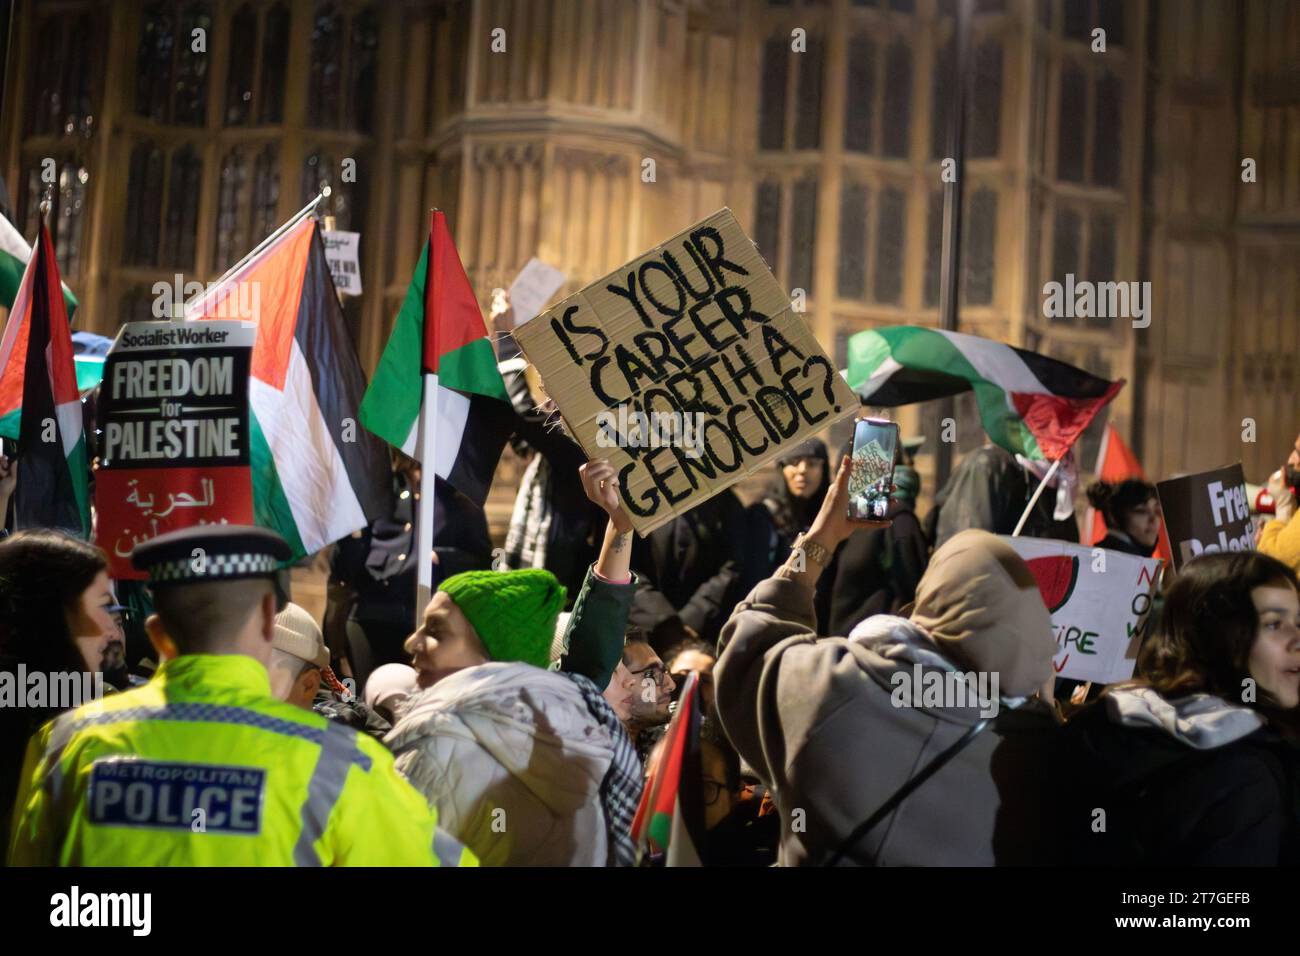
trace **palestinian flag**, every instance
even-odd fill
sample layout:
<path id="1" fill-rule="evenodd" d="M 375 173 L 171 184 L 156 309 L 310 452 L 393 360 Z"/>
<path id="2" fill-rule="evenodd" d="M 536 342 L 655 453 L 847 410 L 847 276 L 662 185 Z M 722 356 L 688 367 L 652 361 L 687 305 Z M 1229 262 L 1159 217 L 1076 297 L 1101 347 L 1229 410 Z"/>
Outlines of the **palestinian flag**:
<path id="1" fill-rule="evenodd" d="M 258 323 L 250 370 L 250 461 L 255 521 L 285 537 L 296 557 L 313 553 L 365 526 L 389 510 L 391 490 L 390 469 L 386 448 L 358 425 L 358 406 L 366 384 L 329 272 L 317 222 L 306 216 L 218 285 L 186 305 L 186 319 L 242 319 Z"/>
<path id="2" fill-rule="evenodd" d="M 1102 408 L 1115 397 L 1125 381 L 1110 382 L 1046 356 L 976 336 L 916 326 L 896 326 L 858 333 L 849 339 L 847 382 L 868 405 L 893 406 L 933 400 L 969 390 L 974 391 L 987 437 L 1008 451 L 1035 460 L 1059 460 Z"/>
<path id="3" fill-rule="evenodd" d="M 17 438 L 19 455 L 18 477 L 15 492 L 16 528 L 59 528 L 88 539 L 90 531 L 87 452 L 68 315 L 48 227 L 42 225 L 34 255 L 29 258 L 15 294 L 0 348 L 0 421 L 7 436 Z"/>
<path id="4" fill-rule="evenodd" d="M 1123 441 L 1114 426 L 1108 423 L 1099 449 L 1095 475 L 1099 480 L 1114 484 L 1130 478 L 1146 480 L 1141 466 L 1133 452 Z M 1081 543 L 1092 547 L 1104 538 L 1108 530 L 1104 517 L 1089 505 L 1081 534 Z M 1168 537 L 1167 529 L 1162 522 L 1159 540 L 1153 556 L 1162 559 L 1167 567 L 1172 565 L 1172 552 Z"/>
<path id="5" fill-rule="evenodd" d="M 481 507 L 484 503 L 502 451 L 516 422 L 479 305 L 454 245 L 443 212 L 434 211 L 429 236 L 360 411 L 363 426 L 409 455 L 416 456 L 423 387 L 437 388 L 433 454 L 435 474 Z"/>
<path id="6" fill-rule="evenodd" d="M 642 854 L 666 854 L 666 866 L 702 866 L 700 850 L 705 835 L 699 712 L 698 677 L 693 673 L 688 676 L 657 760 L 651 767 L 632 826 L 632 840 Z"/>
<path id="7" fill-rule="evenodd" d="M 0 305 L 8 308 L 12 307 L 23 275 L 31 255 L 31 248 L 16 227 L 0 213 Z M 67 317 L 71 318 L 78 303 L 75 297 L 67 286 L 61 283 L 60 286 L 65 304 Z"/>

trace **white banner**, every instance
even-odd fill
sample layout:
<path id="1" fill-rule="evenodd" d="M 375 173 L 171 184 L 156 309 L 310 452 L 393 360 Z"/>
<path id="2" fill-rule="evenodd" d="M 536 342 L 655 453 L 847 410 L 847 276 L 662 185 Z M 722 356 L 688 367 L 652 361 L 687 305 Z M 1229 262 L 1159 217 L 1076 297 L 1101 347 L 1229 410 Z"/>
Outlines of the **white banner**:
<path id="1" fill-rule="evenodd" d="M 1051 615 L 1058 650 L 1053 663 L 1058 676 L 1107 684 L 1132 678 L 1137 651 L 1145 632 L 1160 561 L 1100 548 L 1092 548 L 1059 540 L 1003 536 L 1028 564 Z"/>
<path id="2" fill-rule="evenodd" d="M 362 292 L 361 276 L 359 264 L 359 233 L 342 231 L 321 231 L 328 266 L 337 291 L 344 295 L 359 296 Z"/>

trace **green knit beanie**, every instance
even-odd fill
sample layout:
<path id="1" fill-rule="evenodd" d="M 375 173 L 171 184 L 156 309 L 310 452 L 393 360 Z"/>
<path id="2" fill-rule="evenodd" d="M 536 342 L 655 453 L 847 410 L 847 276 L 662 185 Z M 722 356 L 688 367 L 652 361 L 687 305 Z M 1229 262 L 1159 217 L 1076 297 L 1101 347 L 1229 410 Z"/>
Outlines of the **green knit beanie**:
<path id="1" fill-rule="evenodd" d="M 484 570 L 464 572 L 450 577 L 441 583 L 439 590 L 446 592 L 469 620 L 493 661 L 522 662 L 545 669 L 549 663 L 550 649 L 554 641 L 557 617 L 566 602 L 566 591 L 551 572 L 541 569 L 521 569 L 509 571 Z"/>

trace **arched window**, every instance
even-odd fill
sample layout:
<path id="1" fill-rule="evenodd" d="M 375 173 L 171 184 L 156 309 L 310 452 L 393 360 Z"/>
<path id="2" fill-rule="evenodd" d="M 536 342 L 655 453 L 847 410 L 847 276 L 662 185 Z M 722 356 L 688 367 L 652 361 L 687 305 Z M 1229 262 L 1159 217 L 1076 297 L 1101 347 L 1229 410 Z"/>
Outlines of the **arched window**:
<path id="1" fill-rule="evenodd" d="M 906 234 L 905 227 L 906 204 L 903 192 L 891 186 L 881 190 L 878 207 L 875 254 L 875 269 L 873 289 L 875 301 L 888 304 L 900 304 L 903 280 L 903 266 Z"/>
<path id="2" fill-rule="evenodd" d="M 968 155 L 977 158 L 996 157 L 999 151 L 1000 117 L 1000 105 L 1002 93 L 1002 49 L 999 41 L 994 37 L 979 44 L 974 53 L 974 70 L 971 109 L 968 115 L 969 122 Z"/>
<path id="3" fill-rule="evenodd" d="M 216 229 L 216 268 L 222 270 L 230 267 L 263 240 L 279 225 L 278 208 L 280 183 L 278 146 L 268 143 L 250 160 L 250 147 L 234 148 L 222 160 Z"/>
<path id="4" fill-rule="evenodd" d="M 784 148 L 785 114 L 790 53 L 788 37 L 772 37 L 765 42 L 762 65 L 760 95 L 759 148 L 766 150 L 779 150 Z"/>
<path id="5" fill-rule="evenodd" d="M 1120 162 L 1123 130 L 1122 123 L 1123 90 L 1121 78 L 1108 71 L 1103 71 L 1097 76 L 1095 84 L 1094 124 L 1092 148 L 1092 184 L 1116 187 L 1120 185 Z"/>
<path id="6" fill-rule="evenodd" d="M 226 97 L 224 121 L 226 125 L 239 125 L 247 122 L 252 114 L 256 79 L 256 54 L 257 16 L 250 4 L 243 4 L 232 16 L 229 27 L 231 39 L 226 88 Z"/>
<path id="7" fill-rule="evenodd" d="M 277 226 L 277 210 L 279 195 L 279 160 L 277 146 L 268 143 L 256 157 L 254 168 L 252 203 L 252 233 L 246 241 L 247 248 L 238 254 L 243 255 L 272 232 Z"/>
<path id="8" fill-rule="evenodd" d="M 261 87 L 259 92 L 258 121 L 262 123 L 280 123 L 283 119 L 285 78 L 288 55 L 290 17 L 287 5 L 278 3 L 267 11 L 264 20 L 262 38 Z"/>
<path id="9" fill-rule="evenodd" d="M 940 299 L 940 286 L 942 263 L 942 233 L 944 194 L 942 189 L 935 189 L 930 192 L 927 203 L 926 236 L 926 254 L 923 283 L 923 306 L 928 309 L 938 307 Z"/>
<path id="10" fill-rule="evenodd" d="M 45 18 L 38 27 L 36 48 L 41 54 L 32 58 L 31 97 L 36 106 L 27 113 L 26 132 L 30 134 L 57 135 L 89 134 L 94 118 L 92 77 L 97 75 L 102 46 L 97 42 L 99 31 L 93 14 L 71 15 L 61 13 Z"/>
<path id="11" fill-rule="evenodd" d="M 1073 274 L 1076 279 L 1080 278 L 1080 255 L 1082 243 L 1082 222 L 1078 212 L 1068 207 L 1057 207 L 1053 230 L 1052 265 L 1050 280 L 1065 283 L 1067 274 Z M 1075 319 L 1064 313 L 1071 310 L 1062 310 L 1062 314 L 1053 317 L 1054 322 L 1072 324 Z"/>
<path id="12" fill-rule="evenodd" d="M 905 159 L 909 152 L 912 69 L 912 55 L 907 43 L 898 37 L 887 49 L 885 63 L 882 150 L 884 156 Z"/>
<path id="13" fill-rule="evenodd" d="M 1087 81 L 1083 70 L 1074 64 L 1068 64 L 1061 70 L 1058 110 L 1058 120 L 1057 179 L 1081 183 L 1084 179 L 1085 143 L 1086 91 Z"/>
<path id="14" fill-rule="evenodd" d="M 782 185 L 777 182 L 764 182 L 759 184 L 756 191 L 755 206 L 754 240 L 759 252 L 774 272 L 779 261 L 780 247 L 780 227 L 782 200 Z"/>
<path id="15" fill-rule="evenodd" d="M 989 305 L 993 303 L 996 238 L 997 192 L 987 188 L 980 188 L 970 194 L 967 204 L 967 215 L 963 230 L 963 301 L 970 305 Z"/>
<path id="16" fill-rule="evenodd" d="M 844 298 L 860 299 L 864 297 L 866 289 L 867 231 L 869 219 L 870 190 L 864 184 L 848 183 L 841 190 L 837 284 L 837 294 Z"/>
<path id="17" fill-rule="evenodd" d="M 791 218 L 791 239 L 788 256 L 787 278 L 790 289 L 802 289 L 810 296 L 813 291 L 814 272 L 813 272 L 817 217 L 818 180 L 810 177 L 797 181 L 793 187 Z"/>
<path id="18" fill-rule="evenodd" d="M 345 120 L 345 127 L 365 132 L 372 131 L 377 52 L 379 41 L 379 26 L 378 15 L 373 7 L 366 7 L 353 17 L 350 26 L 351 32 L 348 68 L 348 114 Z"/>
<path id="19" fill-rule="evenodd" d="M 81 256 L 86 190 L 89 174 L 85 167 L 73 161 L 63 162 L 59 175 L 59 184 L 55 209 L 51 211 L 51 225 L 55 247 L 55 255 L 61 271 L 66 278 L 80 275 Z"/>
<path id="20" fill-rule="evenodd" d="M 242 152 L 236 149 L 231 151 L 222 159 L 215 241 L 216 259 L 214 265 L 222 271 L 235 263 L 248 250 L 240 251 L 245 240 L 245 232 L 241 227 L 241 209 L 248 176 L 246 162 Z"/>
<path id="21" fill-rule="evenodd" d="M 199 201 L 202 185 L 202 161 L 193 146 L 187 145 L 172 153 L 169 171 L 167 205 L 161 249 L 163 265 L 190 268 L 194 266 Z"/>
<path id="22" fill-rule="evenodd" d="M 309 124 L 319 128 L 338 128 L 341 97 L 340 69 L 343 49 L 343 17 L 332 2 L 317 5 L 313 22 L 309 76 Z"/>
<path id="23" fill-rule="evenodd" d="M 126 265 L 153 266 L 158 264 L 159 244 L 159 225 L 162 219 L 162 207 L 164 192 L 164 169 L 162 153 L 153 143 L 139 143 L 132 151 L 128 176 L 127 213 L 124 242 L 124 261 Z"/>
<path id="24" fill-rule="evenodd" d="M 876 86 L 876 54 L 874 42 L 868 36 L 855 36 L 849 41 L 847 71 L 847 89 L 845 101 L 844 136 L 844 146 L 846 150 L 868 154 L 873 151 Z"/>
<path id="25" fill-rule="evenodd" d="M 808 36 L 805 51 L 797 57 L 800 66 L 795 118 L 794 145 L 795 149 L 818 149 L 821 143 L 822 95 L 825 60 L 825 42 L 821 37 Z"/>
<path id="26" fill-rule="evenodd" d="M 147 5 L 142 12 L 141 33 L 136 55 L 136 113 L 162 123 L 198 126 L 204 124 L 207 100 L 208 49 L 212 24 L 210 2 L 166 0 Z"/>

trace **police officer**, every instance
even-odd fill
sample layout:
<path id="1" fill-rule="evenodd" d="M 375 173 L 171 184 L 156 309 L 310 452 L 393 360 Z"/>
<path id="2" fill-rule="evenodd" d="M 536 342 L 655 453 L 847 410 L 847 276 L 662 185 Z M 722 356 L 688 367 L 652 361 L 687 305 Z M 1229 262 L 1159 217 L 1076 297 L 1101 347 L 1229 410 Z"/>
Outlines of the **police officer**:
<path id="1" fill-rule="evenodd" d="M 276 612 L 287 602 L 286 574 L 277 568 L 291 553 L 279 535 L 254 527 L 208 526 L 168 533 L 135 548 L 133 565 L 149 574 L 156 611 L 145 624 L 162 665 L 146 686 L 86 705 L 47 724 L 29 743 L 9 849 L 10 865 L 473 865 L 473 856 L 436 828 L 436 817 L 423 798 L 394 771 L 392 755 L 373 739 L 271 696 L 268 672 Z"/>

